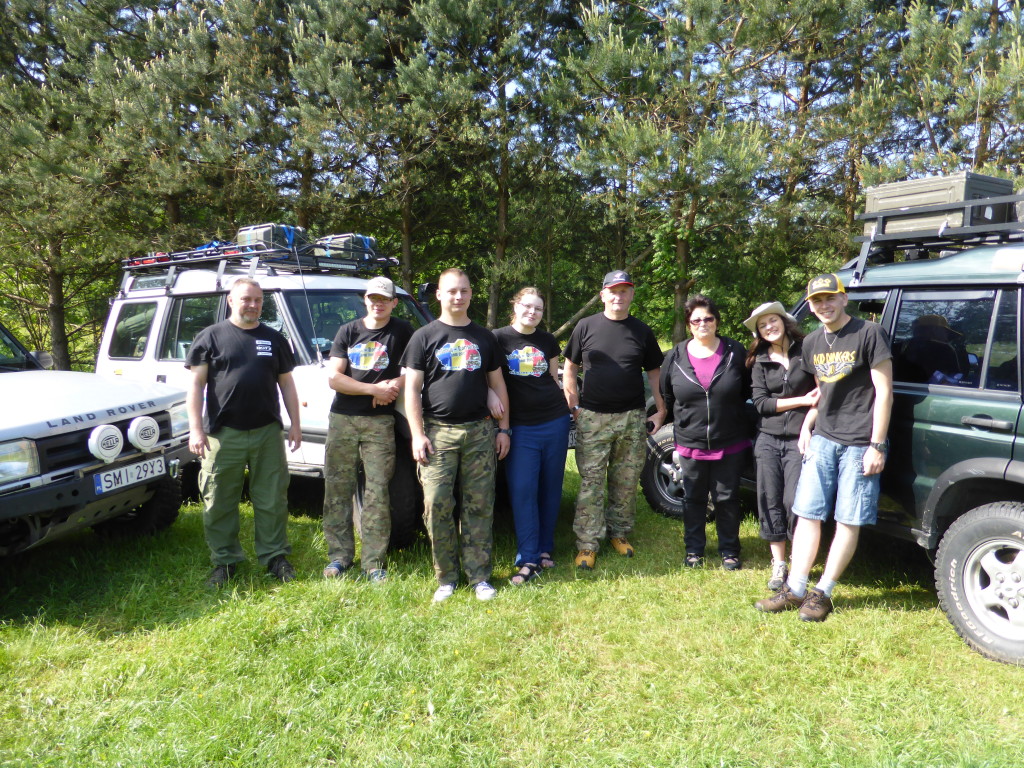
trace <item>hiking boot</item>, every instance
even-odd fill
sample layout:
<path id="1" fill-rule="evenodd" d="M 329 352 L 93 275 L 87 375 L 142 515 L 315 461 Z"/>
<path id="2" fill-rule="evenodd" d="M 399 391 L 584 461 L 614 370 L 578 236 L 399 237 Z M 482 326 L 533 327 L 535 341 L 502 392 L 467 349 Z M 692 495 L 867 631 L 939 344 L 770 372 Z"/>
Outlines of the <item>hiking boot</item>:
<path id="1" fill-rule="evenodd" d="M 482 581 L 477 583 L 474 587 L 476 598 L 481 601 L 488 601 L 494 598 L 497 594 L 495 588 L 486 581 Z"/>
<path id="2" fill-rule="evenodd" d="M 780 590 L 770 597 L 758 601 L 753 605 L 758 611 L 769 613 L 776 613 L 788 610 L 799 608 L 803 602 L 805 598 L 795 596 L 787 583 L 785 583 Z"/>
<path id="3" fill-rule="evenodd" d="M 236 572 L 237 568 L 236 564 L 232 563 L 231 564 L 217 565 L 210 572 L 206 581 L 207 588 L 219 588 L 233 578 Z"/>
<path id="4" fill-rule="evenodd" d="M 613 549 L 619 554 L 626 557 L 634 557 L 634 549 L 625 537 L 611 537 L 609 541 Z"/>
<path id="5" fill-rule="evenodd" d="M 388 575 L 386 569 L 380 568 L 375 568 L 365 573 L 365 579 L 373 584 L 377 584 L 386 582 Z"/>
<path id="6" fill-rule="evenodd" d="M 575 557 L 575 566 L 580 570 L 591 570 L 595 567 L 596 559 L 596 552 L 592 550 L 580 550 Z"/>
<path id="7" fill-rule="evenodd" d="M 789 575 L 788 567 L 785 561 L 774 561 L 772 568 L 772 574 L 767 583 L 767 588 L 772 591 L 778 591 L 785 583 Z"/>
<path id="8" fill-rule="evenodd" d="M 267 567 L 267 571 L 283 583 L 288 583 L 296 579 L 296 573 L 293 567 L 283 554 L 276 556 L 269 561 Z"/>
<path id="9" fill-rule="evenodd" d="M 819 622 L 824 621 L 833 610 L 833 604 L 831 598 L 816 588 L 811 588 L 808 592 L 799 610 L 799 618 L 804 621 L 808 621 Z"/>

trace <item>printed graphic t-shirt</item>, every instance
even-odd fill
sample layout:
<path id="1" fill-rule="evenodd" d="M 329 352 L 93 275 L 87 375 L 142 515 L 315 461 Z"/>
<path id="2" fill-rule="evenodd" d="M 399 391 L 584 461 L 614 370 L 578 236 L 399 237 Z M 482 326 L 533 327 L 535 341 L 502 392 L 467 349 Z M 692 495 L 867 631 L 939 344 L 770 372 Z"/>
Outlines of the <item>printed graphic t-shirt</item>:
<path id="1" fill-rule="evenodd" d="M 867 445 L 871 438 L 875 392 L 870 373 L 870 369 L 892 357 L 885 332 L 878 324 L 854 317 L 834 335 L 822 326 L 807 336 L 803 343 L 802 363 L 805 370 L 817 377 L 821 393 L 814 432 L 842 445 Z"/>
<path id="2" fill-rule="evenodd" d="M 561 351 L 560 347 L 551 332 L 536 330 L 530 334 L 522 334 L 510 325 L 495 330 L 494 335 L 504 355 L 503 374 L 508 393 L 510 408 L 510 424 L 515 425 L 534 425 L 551 421 L 568 413 L 568 406 L 561 389 L 552 376 L 551 370 L 557 366 L 557 359 Z"/>
<path id="3" fill-rule="evenodd" d="M 282 334 L 262 324 L 251 330 L 240 329 L 227 319 L 200 331 L 187 353 L 185 366 L 205 365 L 209 366 L 206 394 L 206 404 L 211 435 L 223 426 L 241 430 L 257 429 L 276 421 L 282 423 L 278 394 L 278 376 L 292 371 L 296 367 L 292 350 Z"/>
<path id="4" fill-rule="evenodd" d="M 661 366 L 664 356 L 651 329 L 636 317 L 628 316 L 623 320 L 611 320 L 602 313 L 583 318 L 576 326 L 565 349 L 565 358 L 582 367 L 584 374 L 584 382 L 580 400 L 581 407 L 601 413 L 620 413 L 645 407 L 645 395 L 642 371 L 649 371 Z"/>
<path id="5" fill-rule="evenodd" d="M 401 370 L 401 357 L 413 332 L 412 325 L 403 319 L 392 317 L 384 327 L 379 329 L 367 329 L 362 317 L 340 327 L 332 344 L 330 356 L 348 359 L 345 374 L 359 382 L 372 384 L 399 377 Z M 385 406 L 373 407 L 373 397 L 369 395 L 353 395 L 337 392 L 330 410 L 335 413 L 350 415 L 392 415 L 395 411 L 395 401 Z"/>
<path id="6" fill-rule="evenodd" d="M 495 336 L 488 330 L 472 321 L 467 326 L 453 326 L 435 320 L 413 333 L 401 361 L 403 367 L 423 372 L 424 378 L 422 393 L 423 416 L 451 424 L 460 424 L 483 419 L 489 415 L 487 404 L 487 374 L 502 367 L 502 357 Z"/>

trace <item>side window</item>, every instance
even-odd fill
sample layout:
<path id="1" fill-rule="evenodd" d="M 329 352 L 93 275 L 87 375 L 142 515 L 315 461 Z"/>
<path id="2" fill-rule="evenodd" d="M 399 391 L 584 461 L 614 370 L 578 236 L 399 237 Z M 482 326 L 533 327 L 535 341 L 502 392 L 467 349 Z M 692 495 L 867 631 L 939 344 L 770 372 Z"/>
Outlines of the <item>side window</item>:
<path id="1" fill-rule="evenodd" d="M 129 303 L 121 304 L 109 346 L 109 356 L 113 358 L 121 358 L 138 359 L 143 357 L 151 333 L 151 329 L 157 306 L 156 302 L 145 302 L 143 303 Z"/>
<path id="2" fill-rule="evenodd" d="M 415 330 L 425 325 L 422 315 L 414 305 L 411 297 L 400 295 L 398 304 L 393 312 L 393 316 L 403 319 L 411 323 Z"/>
<path id="3" fill-rule="evenodd" d="M 288 329 L 278 304 L 278 292 L 265 293 L 262 312 L 259 320 L 265 325 L 279 332 L 288 339 L 290 335 Z"/>
<path id="4" fill-rule="evenodd" d="M 995 291 L 905 292 L 901 300 L 892 338 L 895 380 L 903 383 L 948 385 L 964 388 L 979 388 L 985 364 L 984 359 L 995 302 Z"/>
<path id="5" fill-rule="evenodd" d="M 168 360 L 184 360 L 191 345 L 199 331 L 219 321 L 218 310 L 222 296 L 212 295 L 176 298 L 173 302 L 159 357 Z"/>
<path id="6" fill-rule="evenodd" d="M 986 389 L 1016 392 L 1020 390 L 1017 330 L 1018 326 L 1018 294 L 1014 289 L 1001 292 L 999 305 L 994 324 L 988 366 L 984 385 Z"/>
<path id="7" fill-rule="evenodd" d="M 854 289 L 849 295 L 846 311 L 849 315 L 882 324 L 882 318 L 889 292 L 876 290 L 866 291 Z M 819 328 L 821 324 L 815 315 L 811 312 L 809 303 L 805 301 L 796 308 L 796 317 L 802 330 L 807 334 Z"/>

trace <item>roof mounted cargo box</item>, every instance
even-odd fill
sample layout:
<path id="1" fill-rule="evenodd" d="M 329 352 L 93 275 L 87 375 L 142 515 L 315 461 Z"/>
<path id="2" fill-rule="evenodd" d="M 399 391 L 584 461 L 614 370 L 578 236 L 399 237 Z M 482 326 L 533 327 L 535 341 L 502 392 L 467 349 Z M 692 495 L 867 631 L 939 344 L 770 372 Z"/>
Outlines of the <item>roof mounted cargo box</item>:
<path id="1" fill-rule="evenodd" d="M 1013 181 L 970 172 L 961 172 L 950 176 L 934 177 L 884 184 L 866 189 L 866 213 L 901 210 L 915 207 L 940 205 L 1014 194 Z M 892 216 L 865 223 L 864 234 L 868 236 L 876 233 L 876 227 L 883 226 L 877 234 L 888 234 L 924 230 L 934 230 L 1003 223 L 1014 220 L 1012 204 L 1003 204 L 972 208 L 971 221 L 964 223 L 962 210 L 921 213 L 908 212 L 906 216 Z"/>
<path id="2" fill-rule="evenodd" d="M 246 248 L 256 248 L 261 250 L 288 249 L 306 244 L 307 240 L 305 229 L 282 224 L 268 223 L 266 224 L 248 226 L 239 229 L 236 240 L 239 247 Z"/>

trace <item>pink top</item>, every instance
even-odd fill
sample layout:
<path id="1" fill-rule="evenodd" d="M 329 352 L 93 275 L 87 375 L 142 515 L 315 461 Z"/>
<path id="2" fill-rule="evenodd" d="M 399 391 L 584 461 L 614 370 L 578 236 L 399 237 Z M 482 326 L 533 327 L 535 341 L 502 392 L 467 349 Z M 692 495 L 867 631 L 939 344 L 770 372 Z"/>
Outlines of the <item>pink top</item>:
<path id="1" fill-rule="evenodd" d="M 695 460 L 717 460 L 729 455 L 741 452 L 752 444 L 747 438 L 739 442 L 721 449 L 710 450 L 698 448 L 689 448 L 676 444 L 675 449 L 682 457 Z M 720 343 L 718 349 L 710 356 L 706 358 L 695 357 L 687 351 L 688 358 L 693 367 L 699 383 L 707 390 L 710 385 L 715 371 L 724 353 L 724 345 Z"/>

